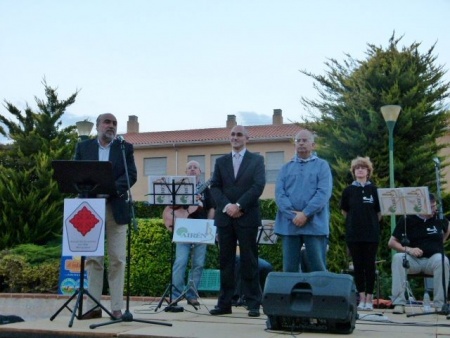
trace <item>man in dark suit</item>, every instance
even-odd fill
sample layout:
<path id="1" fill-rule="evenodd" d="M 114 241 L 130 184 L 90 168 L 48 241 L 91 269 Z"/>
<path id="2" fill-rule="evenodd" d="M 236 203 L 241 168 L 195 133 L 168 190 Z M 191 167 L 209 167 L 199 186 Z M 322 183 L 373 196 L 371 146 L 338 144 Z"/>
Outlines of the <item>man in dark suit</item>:
<path id="1" fill-rule="evenodd" d="M 258 228 L 261 224 L 261 219 L 259 205 L 259 199 L 265 187 L 265 170 L 263 156 L 247 151 L 246 144 L 249 137 L 247 131 L 243 126 L 237 125 L 231 130 L 230 137 L 232 152 L 217 159 L 215 165 L 214 173 L 211 182 L 211 193 L 216 202 L 215 225 L 217 226 L 220 255 L 221 286 L 217 305 L 209 314 L 216 315 L 230 314 L 233 296 L 235 291 L 235 261 L 237 242 L 239 242 L 240 255 L 241 290 L 246 297 L 246 301 L 249 311 L 248 315 L 252 317 L 258 317 L 261 300 L 261 289 L 259 283 L 257 241 Z"/>
<path id="2" fill-rule="evenodd" d="M 134 152 L 132 144 L 116 138 L 117 128 L 117 121 L 114 115 L 108 113 L 99 115 L 96 122 L 97 138 L 78 143 L 76 149 L 75 160 L 87 160 L 108 161 L 112 162 L 115 188 L 116 194 L 107 196 L 89 196 L 90 198 L 95 197 L 106 198 L 105 228 L 107 241 L 106 245 L 108 252 L 109 265 L 108 270 L 108 281 L 111 298 L 111 309 L 114 319 L 122 317 L 124 281 L 126 260 L 126 243 L 127 225 L 130 221 L 130 208 L 128 202 L 128 185 L 125 166 L 127 165 L 130 187 L 137 181 L 137 172 L 134 159 Z M 86 269 L 88 273 L 89 292 L 96 300 L 100 301 L 103 287 L 104 263 L 104 256 L 98 257 L 87 257 L 86 264 Z M 83 315 L 82 319 L 101 318 L 102 310 L 88 297 L 86 301 L 88 312 Z M 123 150 L 126 154 L 124 162 Z"/>

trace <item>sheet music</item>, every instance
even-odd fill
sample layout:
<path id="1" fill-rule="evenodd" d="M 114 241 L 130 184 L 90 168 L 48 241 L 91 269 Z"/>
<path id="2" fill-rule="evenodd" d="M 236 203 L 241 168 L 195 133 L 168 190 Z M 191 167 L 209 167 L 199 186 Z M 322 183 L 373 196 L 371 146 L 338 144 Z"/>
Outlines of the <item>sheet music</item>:
<path id="1" fill-rule="evenodd" d="M 431 209 L 429 197 L 428 187 L 405 187 L 403 188 L 379 188 L 378 193 L 382 215 L 408 215 L 431 214 Z"/>
<path id="2" fill-rule="evenodd" d="M 149 176 L 149 198 L 149 203 L 156 205 L 196 205 L 195 200 L 196 176 Z M 172 198 L 174 194 L 173 189 L 175 189 L 175 200 L 173 204 Z"/>

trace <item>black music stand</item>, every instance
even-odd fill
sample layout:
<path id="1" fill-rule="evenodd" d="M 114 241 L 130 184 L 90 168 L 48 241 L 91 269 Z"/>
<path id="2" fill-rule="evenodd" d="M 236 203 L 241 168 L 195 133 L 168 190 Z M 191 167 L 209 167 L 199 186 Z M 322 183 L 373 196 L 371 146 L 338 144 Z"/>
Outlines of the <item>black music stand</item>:
<path id="1" fill-rule="evenodd" d="M 56 160 L 51 162 L 54 170 L 53 178 L 58 182 L 60 192 L 65 193 L 79 194 L 81 198 L 86 198 L 91 195 L 104 194 L 112 195 L 116 194 L 114 187 L 114 183 L 112 167 L 112 163 L 104 161 L 84 161 L 62 160 Z M 72 314 L 69 323 L 69 327 L 72 327 L 75 315 L 78 309 L 77 319 L 81 319 L 83 315 L 83 295 L 87 296 L 110 316 L 113 314 L 108 310 L 84 288 L 85 261 L 86 257 L 81 255 L 80 278 L 80 286 L 75 292 L 55 313 L 50 319 L 51 321 L 66 307 Z M 70 309 L 67 305 L 76 297 L 77 299 L 74 308 Z"/>
<path id="2" fill-rule="evenodd" d="M 262 224 L 259 228 L 258 230 L 257 243 L 261 245 L 269 245 L 276 244 L 278 237 L 274 232 L 274 225 L 275 221 L 273 220 L 262 220 Z"/>
<path id="3" fill-rule="evenodd" d="M 183 205 L 187 206 L 195 204 L 194 183 L 190 182 L 187 177 L 180 177 L 178 181 L 173 178 L 166 179 L 162 178 L 154 180 L 151 184 L 151 193 L 146 195 L 151 195 L 150 204 L 168 205 L 172 206 L 172 211 L 176 206 Z M 182 312 L 184 308 L 176 305 L 176 301 L 172 301 L 172 288 L 175 287 L 172 282 L 173 267 L 174 259 L 174 244 L 172 240 L 171 249 L 171 254 L 170 261 L 171 265 L 170 274 L 170 280 L 155 310 L 155 312 L 161 307 L 163 302 L 167 302 L 166 297 L 169 296 L 168 304 L 164 310 L 166 312 Z M 172 229 L 175 230 L 175 216 L 173 211 L 172 215 Z M 181 187 L 185 187 L 185 191 L 180 191 Z M 180 293 L 184 290 L 178 290 Z"/>

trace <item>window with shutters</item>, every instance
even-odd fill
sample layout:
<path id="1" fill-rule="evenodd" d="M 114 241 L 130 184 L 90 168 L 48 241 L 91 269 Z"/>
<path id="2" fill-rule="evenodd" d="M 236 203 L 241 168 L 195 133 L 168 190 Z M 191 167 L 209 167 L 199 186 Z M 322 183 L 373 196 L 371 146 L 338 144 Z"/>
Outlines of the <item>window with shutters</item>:
<path id="1" fill-rule="evenodd" d="M 167 158 L 165 157 L 156 157 L 152 158 L 145 158 L 144 161 L 144 176 L 152 176 L 167 175 Z"/>
<path id="2" fill-rule="evenodd" d="M 284 163 L 284 154 L 283 150 L 278 152 L 267 152 L 266 155 L 265 162 L 266 174 L 266 183 L 275 183 L 279 172 Z"/>

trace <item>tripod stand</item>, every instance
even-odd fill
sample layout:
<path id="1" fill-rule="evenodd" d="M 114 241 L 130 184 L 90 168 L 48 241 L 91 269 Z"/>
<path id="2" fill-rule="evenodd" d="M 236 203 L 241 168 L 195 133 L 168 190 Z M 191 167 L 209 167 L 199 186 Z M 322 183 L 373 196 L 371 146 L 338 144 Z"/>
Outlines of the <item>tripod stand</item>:
<path id="1" fill-rule="evenodd" d="M 127 180 L 128 196 L 128 202 L 130 217 L 130 221 L 128 225 L 127 242 L 127 258 L 126 281 L 127 279 L 126 288 L 126 308 L 124 313 L 121 318 L 117 319 L 107 322 L 98 324 L 94 324 L 90 325 L 90 329 L 94 329 L 98 327 L 103 326 L 124 322 L 138 322 L 142 323 L 162 325 L 167 326 L 172 326 L 171 323 L 160 322 L 145 320 L 133 318 L 133 316 L 129 309 L 130 299 L 130 289 L 131 245 L 131 235 L 132 229 L 131 225 L 133 222 L 133 228 L 136 232 L 138 230 L 135 216 L 134 209 L 133 201 L 131 191 L 131 186 L 128 171 L 128 167 L 126 157 L 125 141 L 120 140 L 121 149 L 123 162 L 125 170 L 125 175 Z M 114 316 L 109 316 L 112 318 Z"/>
<path id="2" fill-rule="evenodd" d="M 164 196 L 170 196 L 171 204 L 171 215 L 172 213 L 170 229 L 173 233 L 175 226 L 175 214 L 177 209 L 184 205 L 187 206 L 194 204 L 194 181 L 195 177 L 181 177 L 176 183 L 175 178 L 171 178 L 171 185 L 168 184 L 166 179 L 158 179 L 153 182 L 153 196 L 154 200 L 160 199 L 164 200 Z M 161 307 L 163 302 L 167 301 L 166 297 L 169 296 L 168 304 L 164 310 L 166 312 L 180 312 L 185 311 L 183 307 L 177 305 L 177 301 L 172 301 L 173 292 L 173 288 L 176 287 L 173 283 L 172 279 L 173 275 L 174 251 L 174 244 L 173 240 L 171 244 L 170 261 L 170 280 L 155 310 L 155 312 Z M 183 190 L 179 191 L 183 186 Z M 177 289 L 178 292 L 183 291 Z"/>
<path id="3" fill-rule="evenodd" d="M 52 161 L 52 166 L 54 170 L 54 177 L 57 181 L 61 192 L 66 193 L 79 194 L 82 199 L 86 199 L 89 195 L 102 194 L 110 194 L 114 193 L 113 184 L 112 164 L 110 162 L 88 161 L 71 161 L 62 160 L 58 161 Z M 51 321 L 65 308 L 72 312 L 68 327 L 72 327 L 76 313 L 78 312 L 77 318 L 81 319 L 83 315 L 83 299 L 84 295 L 88 296 L 95 304 L 111 316 L 113 315 L 96 299 L 84 287 L 85 261 L 86 256 L 82 254 L 81 258 L 80 273 L 80 283 L 79 287 L 75 292 L 50 318 Z M 68 304 L 76 297 L 76 302 L 73 309 L 68 308 Z M 85 251 L 81 249 L 76 252 L 82 252 Z M 84 201 L 80 199 L 81 203 Z"/>
<path id="4" fill-rule="evenodd" d="M 173 241 L 177 243 L 176 248 L 177 256 L 173 265 L 173 276 L 172 280 L 176 288 L 175 298 L 174 303 L 178 303 L 181 299 L 186 299 L 188 304 L 192 306 L 197 310 L 197 306 L 200 306 L 198 289 L 201 284 L 204 270 L 204 264 L 207 251 L 207 245 L 215 245 L 215 237 L 216 230 L 211 219 L 203 218 L 212 216 L 210 208 L 210 196 L 205 198 L 205 209 L 201 208 L 190 213 L 192 218 L 178 218 L 174 234 Z M 185 283 L 185 274 L 190 260 L 190 270 L 188 274 L 188 283 Z M 177 290 L 184 290 L 181 293 Z"/>
<path id="5" fill-rule="evenodd" d="M 149 203 L 152 204 L 171 206 L 170 210 L 166 206 L 165 212 L 171 210 L 172 213 L 171 222 L 167 229 L 173 232 L 175 224 L 175 213 L 178 208 L 185 206 L 194 205 L 195 197 L 194 192 L 195 180 L 195 176 L 166 176 L 160 177 L 154 176 L 150 176 L 150 194 L 146 194 L 151 196 Z M 170 252 L 170 280 L 158 304 L 155 309 L 155 313 L 161 306 L 165 300 L 168 304 L 164 311 L 169 312 L 182 312 L 184 309 L 172 301 L 172 290 L 174 286 L 172 282 L 174 254 L 174 244 L 172 241 Z M 169 295 L 169 301 L 165 298 Z"/>

